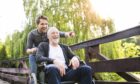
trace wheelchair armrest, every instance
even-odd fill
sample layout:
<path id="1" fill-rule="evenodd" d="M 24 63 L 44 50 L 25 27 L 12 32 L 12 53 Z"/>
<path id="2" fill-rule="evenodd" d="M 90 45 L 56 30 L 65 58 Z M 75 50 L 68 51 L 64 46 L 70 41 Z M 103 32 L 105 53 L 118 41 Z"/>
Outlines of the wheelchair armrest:
<path id="1" fill-rule="evenodd" d="M 47 62 L 40 62 L 42 63 L 38 63 L 37 66 L 38 67 L 46 67 L 47 65 L 46 66 Z"/>

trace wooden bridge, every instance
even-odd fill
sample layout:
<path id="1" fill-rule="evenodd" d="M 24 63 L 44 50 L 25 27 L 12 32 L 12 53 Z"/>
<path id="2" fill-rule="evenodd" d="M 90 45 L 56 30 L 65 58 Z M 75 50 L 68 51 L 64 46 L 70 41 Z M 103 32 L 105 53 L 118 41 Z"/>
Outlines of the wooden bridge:
<path id="1" fill-rule="evenodd" d="M 11 84 L 5 81 L 1 80 L 0 80 L 0 84 Z"/>
<path id="2" fill-rule="evenodd" d="M 85 51 L 85 56 L 86 60 L 85 60 L 87 64 L 91 66 L 93 69 L 93 77 L 95 80 L 96 84 L 140 84 L 140 76 L 139 78 L 128 72 L 140 72 L 140 57 L 131 58 L 119 59 L 111 60 L 105 56 L 100 53 L 100 47 L 99 49 L 100 44 L 106 43 L 127 38 L 134 36 L 140 35 L 140 26 L 135 26 L 137 27 L 132 28 L 119 32 L 99 38 L 90 40 L 76 44 L 69 46 L 73 49 L 72 50 L 84 49 Z M 22 58 L 10 60 L 5 60 L 0 62 L 0 77 L 1 79 L 9 81 L 10 83 L 17 84 L 27 84 L 30 77 L 29 73 L 30 73 L 29 69 L 23 68 L 12 68 L 8 67 L 9 64 L 14 61 L 14 62 L 18 62 L 22 60 L 27 60 L 28 58 L 29 57 L 24 57 Z M 126 80 L 126 82 L 122 82 L 112 81 L 102 80 L 97 77 L 94 73 L 98 73 L 99 72 L 112 72 L 116 73 L 121 77 Z M 100 61 L 94 62 L 90 61 L 95 59 L 97 59 Z"/>

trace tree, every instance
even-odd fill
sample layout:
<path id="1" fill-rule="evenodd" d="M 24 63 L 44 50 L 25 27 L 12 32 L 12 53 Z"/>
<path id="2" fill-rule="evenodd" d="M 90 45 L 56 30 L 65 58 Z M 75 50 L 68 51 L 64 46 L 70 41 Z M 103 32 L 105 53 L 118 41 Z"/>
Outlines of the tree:
<path id="1" fill-rule="evenodd" d="M 4 44 L 0 50 L 0 60 L 4 60 L 8 57 L 7 56 L 5 47 Z"/>

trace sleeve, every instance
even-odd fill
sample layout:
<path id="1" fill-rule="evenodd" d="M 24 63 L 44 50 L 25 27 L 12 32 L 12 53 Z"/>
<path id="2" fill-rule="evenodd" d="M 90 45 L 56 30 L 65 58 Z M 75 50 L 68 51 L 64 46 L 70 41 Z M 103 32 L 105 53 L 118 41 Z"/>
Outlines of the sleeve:
<path id="1" fill-rule="evenodd" d="M 60 36 L 61 37 L 65 37 L 65 32 L 59 32 Z"/>
<path id="2" fill-rule="evenodd" d="M 76 55 L 74 53 L 71 49 L 72 48 L 68 47 L 68 52 L 70 60 L 71 59 L 74 57 L 77 57 L 80 61 L 80 58 Z"/>
<path id="3" fill-rule="evenodd" d="M 74 52 L 72 51 L 70 47 L 67 46 L 67 48 L 68 58 L 70 59 L 74 56 L 75 56 Z"/>
<path id="4" fill-rule="evenodd" d="M 33 38 L 32 33 L 29 33 L 27 39 L 27 44 L 26 49 L 29 49 L 33 47 Z"/>
<path id="5" fill-rule="evenodd" d="M 48 64 L 52 64 L 54 59 L 47 58 L 49 57 L 47 56 L 48 54 L 47 55 L 48 51 L 47 47 L 49 46 L 47 42 L 41 42 L 38 47 L 38 49 L 36 55 L 37 62 L 41 63 L 42 62 L 47 62 Z"/>

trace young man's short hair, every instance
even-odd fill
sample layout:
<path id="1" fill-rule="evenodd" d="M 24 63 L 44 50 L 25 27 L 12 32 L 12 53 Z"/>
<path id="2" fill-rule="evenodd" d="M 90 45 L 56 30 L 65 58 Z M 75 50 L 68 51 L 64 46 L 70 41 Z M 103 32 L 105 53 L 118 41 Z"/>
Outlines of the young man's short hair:
<path id="1" fill-rule="evenodd" d="M 43 19 L 48 21 L 48 18 L 45 16 L 41 15 L 39 16 L 38 16 L 36 20 L 36 24 L 39 24 L 40 23 L 40 19 Z"/>

